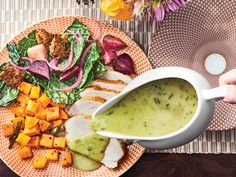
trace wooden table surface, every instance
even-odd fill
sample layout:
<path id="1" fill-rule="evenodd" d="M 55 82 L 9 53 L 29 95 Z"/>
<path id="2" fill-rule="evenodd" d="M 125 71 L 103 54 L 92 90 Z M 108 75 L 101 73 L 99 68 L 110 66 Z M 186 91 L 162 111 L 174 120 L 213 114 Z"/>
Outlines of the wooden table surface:
<path id="1" fill-rule="evenodd" d="M 151 154 L 145 153 L 140 159 L 132 168 L 123 175 L 123 177 L 144 177 L 142 176 L 149 177 L 236 177 L 236 155 L 228 154 L 210 155 L 199 155 L 195 154 L 191 155 L 181 154 Z M 17 175 L 13 172 L 0 160 L 0 177 L 17 177 Z"/>

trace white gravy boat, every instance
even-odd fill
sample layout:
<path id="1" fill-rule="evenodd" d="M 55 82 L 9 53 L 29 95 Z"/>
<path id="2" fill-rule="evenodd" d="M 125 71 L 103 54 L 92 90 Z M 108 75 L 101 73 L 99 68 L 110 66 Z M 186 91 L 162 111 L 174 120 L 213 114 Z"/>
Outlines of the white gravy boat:
<path id="1" fill-rule="evenodd" d="M 230 85 L 220 87 L 212 88 L 206 78 L 197 72 L 190 69 L 179 67 L 164 67 L 148 71 L 141 75 L 140 75 L 127 85 L 127 87 L 119 94 L 104 104 L 96 110 L 92 117 L 94 118 L 97 114 L 101 113 L 115 104 L 129 93 L 135 89 L 143 85 L 156 80 L 167 78 L 178 78 L 183 79 L 189 82 L 195 89 L 197 94 L 198 100 L 198 106 L 196 111 L 194 115 L 190 121 L 186 125 L 180 129 L 172 133 L 163 136 L 151 137 L 132 136 L 128 135 L 105 131 L 101 131 L 97 132 L 97 134 L 108 137 L 122 139 L 130 139 L 135 141 L 144 147 L 151 148 L 161 149 L 165 149 L 179 146 L 187 143 L 198 137 L 208 126 L 213 117 L 214 109 L 214 103 L 216 98 L 220 98 L 224 97 Z"/>

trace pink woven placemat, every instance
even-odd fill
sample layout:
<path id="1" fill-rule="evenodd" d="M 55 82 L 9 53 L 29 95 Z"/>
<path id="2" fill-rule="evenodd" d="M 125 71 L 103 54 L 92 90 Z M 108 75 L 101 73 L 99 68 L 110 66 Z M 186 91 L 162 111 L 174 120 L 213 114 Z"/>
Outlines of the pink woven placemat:
<path id="1" fill-rule="evenodd" d="M 146 54 L 148 53 L 148 50 L 151 45 L 152 37 L 158 28 L 160 24 L 159 23 L 155 23 L 151 25 L 149 21 L 145 21 L 135 20 L 127 22 L 114 21 L 106 17 L 99 9 L 98 2 L 92 6 L 78 6 L 74 0 L 66 1 L 68 0 L 17 0 L 19 1 L 11 0 L 0 0 L 0 47 L 2 47 L 11 39 L 17 34 L 21 31 L 28 26 L 45 19 L 52 17 L 69 15 L 80 16 L 87 16 L 95 18 L 104 20 L 116 27 L 120 28 L 123 31 L 136 41 Z M 172 149 L 162 151 L 158 150 L 147 150 L 147 152 L 160 152 L 183 153 L 236 153 L 236 130 L 228 130 L 226 131 L 207 131 L 205 132 L 195 140 L 187 145 Z M 181 13 L 185 9 L 181 9 L 176 13 Z M 218 3 L 218 0 L 213 2 Z M 175 15 L 174 13 L 169 16 Z M 199 1 L 201 0 L 194 0 Z"/>

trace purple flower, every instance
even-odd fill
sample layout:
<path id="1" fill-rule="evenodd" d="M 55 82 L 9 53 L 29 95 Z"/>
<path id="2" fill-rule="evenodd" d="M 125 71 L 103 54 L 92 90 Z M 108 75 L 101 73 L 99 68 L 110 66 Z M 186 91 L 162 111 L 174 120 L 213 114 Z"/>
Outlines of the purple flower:
<path id="1" fill-rule="evenodd" d="M 157 0 L 153 2 L 152 7 L 152 11 L 154 19 L 156 19 L 158 21 L 162 21 L 164 18 L 165 14 L 165 10 L 164 6 L 160 3 L 161 2 Z"/>

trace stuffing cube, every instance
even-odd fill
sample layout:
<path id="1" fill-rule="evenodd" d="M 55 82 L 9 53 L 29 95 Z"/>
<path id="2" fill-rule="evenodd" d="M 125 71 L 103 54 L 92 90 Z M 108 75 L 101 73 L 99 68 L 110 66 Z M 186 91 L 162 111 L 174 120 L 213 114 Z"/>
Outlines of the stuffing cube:
<path id="1" fill-rule="evenodd" d="M 33 154 L 30 148 L 31 147 L 25 147 L 21 148 L 18 150 L 18 154 L 21 159 L 24 159 L 33 157 Z"/>
<path id="2" fill-rule="evenodd" d="M 41 146 L 49 148 L 53 148 L 54 139 L 53 135 L 43 134 L 40 140 L 40 146 Z"/>
<path id="3" fill-rule="evenodd" d="M 32 164 L 33 168 L 38 169 L 44 169 L 46 167 L 47 163 L 47 158 L 43 156 L 39 155 L 35 158 L 35 159 Z"/>
<path id="4" fill-rule="evenodd" d="M 54 161 L 58 161 L 59 159 L 59 151 L 55 149 L 47 149 L 46 152 L 46 158 L 49 160 Z"/>

